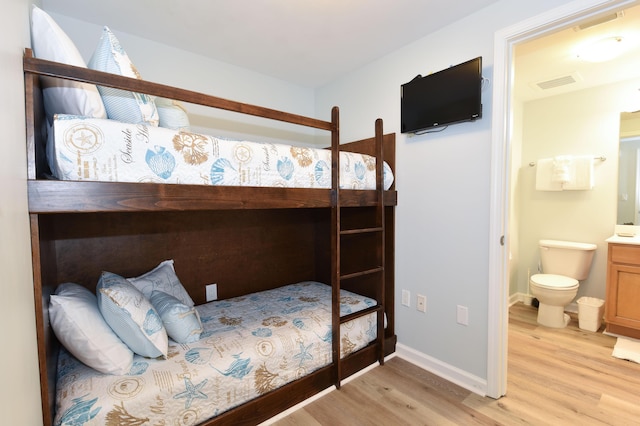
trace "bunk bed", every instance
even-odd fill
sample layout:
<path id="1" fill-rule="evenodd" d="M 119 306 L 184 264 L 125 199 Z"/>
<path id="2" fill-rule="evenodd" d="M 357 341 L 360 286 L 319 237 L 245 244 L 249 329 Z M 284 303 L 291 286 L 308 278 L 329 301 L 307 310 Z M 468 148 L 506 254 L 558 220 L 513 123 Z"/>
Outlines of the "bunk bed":
<path id="1" fill-rule="evenodd" d="M 330 290 L 327 305 L 329 333 L 323 337 L 331 344 L 324 364 L 277 388 L 267 389 L 257 397 L 227 409 L 211 418 L 184 415 L 187 424 L 257 424 L 331 386 L 339 388 L 343 379 L 374 363 L 384 364 L 384 357 L 395 351 L 394 310 L 394 206 L 398 204 L 395 186 L 383 189 L 383 163 L 395 169 L 395 134 L 383 134 L 381 119 L 376 120 L 373 138 L 341 144 L 339 138 L 339 111 L 333 107 L 330 122 L 223 99 L 173 87 L 35 58 L 28 48 L 24 56 L 28 174 L 28 196 L 31 230 L 37 335 L 43 417 L 45 426 L 54 425 L 57 383 L 70 357 L 52 331 L 49 314 L 50 301 L 60 283 L 73 283 L 94 292 L 103 270 L 134 278 L 156 267 L 159 261 L 169 258 L 181 284 L 203 318 L 214 319 L 216 308 L 206 303 L 205 285 L 217 283 L 217 299 L 227 305 L 291 284 L 299 290 L 319 283 Z M 330 183 L 328 188 L 296 188 L 69 180 L 53 179 L 46 154 L 47 132 L 40 78 L 51 77 L 117 88 L 299 125 L 331 132 Z M 339 172 L 342 150 L 375 156 L 375 189 L 341 189 Z M 344 326 L 364 317 L 375 325 L 373 337 L 349 351 L 345 350 Z M 352 295 L 366 306 L 357 312 L 341 312 L 341 304 Z M 89 405 L 82 414 L 89 420 L 94 412 Z M 188 345 L 174 345 L 172 350 L 191 349 Z M 215 332 L 205 325 L 203 334 Z M 160 364 L 171 360 L 148 360 Z M 193 401 L 188 394 L 182 401 Z"/>

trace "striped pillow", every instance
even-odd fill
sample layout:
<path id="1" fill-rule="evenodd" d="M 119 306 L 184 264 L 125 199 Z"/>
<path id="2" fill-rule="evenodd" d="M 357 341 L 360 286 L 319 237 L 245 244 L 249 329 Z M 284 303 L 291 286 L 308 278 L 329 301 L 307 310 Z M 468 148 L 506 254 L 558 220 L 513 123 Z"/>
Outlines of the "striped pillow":
<path id="1" fill-rule="evenodd" d="M 145 124 L 158 127 L 159 118 L 153 97 L 143 94 L 102 86 L 98 86 L 99 91 L 109 119 L 135 124 Z M 113 33 L 105 26 L 99 43 L 93 55 L 88 64 L 89 68 L 105 72 L 139 79 L 141 78 L 137 70 Z"/>
<path id="2" fill-rule="evenodd" d="M 190 124 L 187 112 L 182 102 L 161 97 L 155 97 L 155 103 L 159 117 L 159 127 L 168 128 L 181 131 L 190 132 Z"/>
<path id="3" fill-rule="evenodd" d="M 154 291 L 151 296 L 150 301 L 160 316 L 165 327 L 169 337 L 178 343 L 192 343 L 199 340 L 203 329 L 199 315 L 195 307 L 188 306 L 182 303 L 176 297 L 160 291 Z"/>

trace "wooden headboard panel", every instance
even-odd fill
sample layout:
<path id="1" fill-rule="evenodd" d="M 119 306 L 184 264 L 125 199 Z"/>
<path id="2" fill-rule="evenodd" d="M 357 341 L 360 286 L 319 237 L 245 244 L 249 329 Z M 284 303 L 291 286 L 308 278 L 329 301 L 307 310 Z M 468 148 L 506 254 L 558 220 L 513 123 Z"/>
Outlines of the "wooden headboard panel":
<path id="1" fill-rule="evenodd" d="M 178 212 L 73 214 L 39 215 L 40 228 L 53 230 L 49 235 L 41 236 L 41 244 L 53 248 L 51 256 L 57 260 L 48 270 L 42 270 L 43 282 L 54 286 L 63 282 L 76 282 L 94 291 L 101 271 L 106 270 L 127 277 L 134 277 L 150 270 L 163 260 L 174 258 L 176 273 L 197 305 L 205 302 L 205 284 L 218 283 L 218 298 L 228 298 L 299 281 L 317 279 L 319 268 L 331 265 L 316 265 L 316 241 L 330 238 L 316 235 L 320 223 L 329 221 L 329 211 L 322 209 L 288 209 L 284 210 L 238 210 Z"/>

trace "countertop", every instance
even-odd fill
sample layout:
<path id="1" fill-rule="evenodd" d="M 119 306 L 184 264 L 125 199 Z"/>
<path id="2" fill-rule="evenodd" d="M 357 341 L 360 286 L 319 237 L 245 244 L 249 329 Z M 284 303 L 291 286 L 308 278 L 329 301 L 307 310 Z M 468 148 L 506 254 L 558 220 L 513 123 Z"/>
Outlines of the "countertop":
<path id="1" fill-rule="evenodd" d="M 640 235 L 636 235 L 632 237 L 618 236 L 620 235 L 615 234 L 614 235 L 606 239 L 605 241 L 609 243 L 624 244 L 636 245 L 640 245 Z"/>

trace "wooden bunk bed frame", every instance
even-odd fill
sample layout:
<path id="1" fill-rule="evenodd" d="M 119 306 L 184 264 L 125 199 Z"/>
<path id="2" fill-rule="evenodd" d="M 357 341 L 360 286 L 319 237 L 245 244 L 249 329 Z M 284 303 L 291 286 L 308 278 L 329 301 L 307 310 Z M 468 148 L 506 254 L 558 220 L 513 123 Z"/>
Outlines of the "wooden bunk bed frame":
<path id="1" fill-rule="evenodd" d="M 218 298 L 224 299 L 306 280 L 321 281 L 332 285 L 333 363 L 311 374 L 219 415 L 202 424 L 257 424 L 331 386 L 340 387 L 341 380 L 369 365 L 384 361 L 384 357 L 395 351 L 394 310 L 394 206 L 398 204 L 395 186 L 382 190 L 382 159 L 395 171 L 395 134 L 383 135 L 381 119 L 375 123 L 375 137 L 340 145 L 338 108 L 333 108 L 330 122 L 232 101 L 172 87 L 33 58 L 31 49 L 25 49 L 24 60 L 27 146 L 28 154 L 28 197 L 31 228 L 36 323 L 44 426 L 51 426 L 54 417 L 57 343 L 48 321 L 48 298 L 60 282 L 75 282 L 95 291 L 96 280 L 102 270 L 110 270 L 126 276 L 136 276 L 151 269 L 164 259 L 174 259 L 177 274 L 196 304 L 205 303 L 205 284 L 218 283 Z M 114 87 L 325 130 L 331 132 L 332 166 L 332 189 L 297 189 L 75 181 L 60 181 L 46 178 L 48 170 L 45 159 L 46 127 L 39 76 L 49 76 Z M 339 288 L 344 288 L 376 299 L 379 304 L 358 315 L 376 311 L 378 316 L 378 338 L 367 347 L 340 360 L 339 325 L 355 316 L 339 317 Z M 377 190 L 340 190 L 338 186 L 339 154 L 340 149 L 377 156 Z"/>

